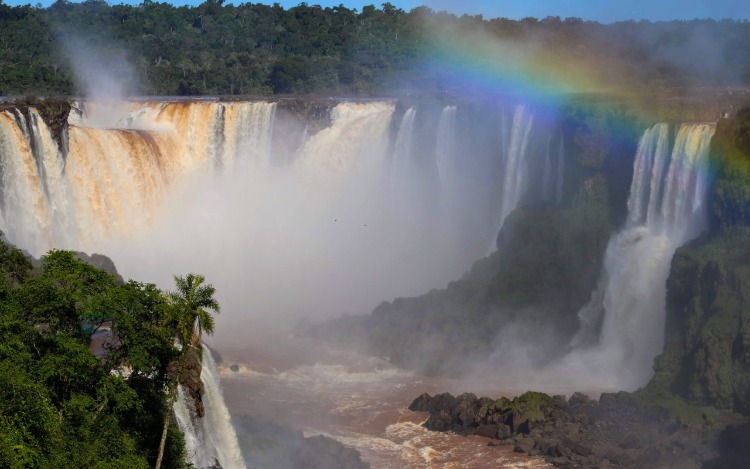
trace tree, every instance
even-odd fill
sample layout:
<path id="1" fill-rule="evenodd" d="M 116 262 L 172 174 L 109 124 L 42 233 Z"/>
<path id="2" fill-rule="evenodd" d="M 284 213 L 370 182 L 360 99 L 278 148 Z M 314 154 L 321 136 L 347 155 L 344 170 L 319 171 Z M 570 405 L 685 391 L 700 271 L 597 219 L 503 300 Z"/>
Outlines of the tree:
<path id="1" fill-rule="evenodd" d="M 204 284 L 205 276 L 191 273 L 184 277 L 174 276 L 177 291 L 167 294 L 173 306 L 171 319 L 183 348 L 192 346 L 199 342 L 201 336 L 204 331 L 209 335 L 213 333 L 214 325 L 213 316 L 205 309 L 211 309 L 217 314 L 221 311 L 218 302 L 214 299 L 215 289 L 211 284 Z"/>
<path id="2" fill-rule="evenodd" d="M 181 355 L 177 363 L 178 371 L 169 381 L 169 395 L 158 456 L 155 469 L 160 469 L 176 394 L 176 388 L 184 367 L 184 359 L 188 350 L 199 343 L 204 330 L 209 335 L 213 333 L 214 325 L 213 316 L 205 309 L 212 309 L 217 315 L 220 311 L 220 306 L 214 297 L 215 289 L 211 284 L 204 284 L 205 276 L 190 273 L 185 277 L 176 276 L 174 277 L 177 290 L 167 295 L 172 307 L 169 322 L 174 329 L 175 335 L 182 345 Z"/>
<path id="3" fill-rule="evenodd" d="M 174 330 L 167 326 L 167 313 L 172 306 L 166 295 L 153 285 L 134 282 L 119 285 L 113 276 L 83 261 L 70 251 L 50 251 L 30 273 L 32 262 L 22 252 L 0 239 L 0 467 L 126 467 L 134 469 L 147 469 L 156 459 L 156 444 L 163 426 L 162 412 L 169 397 L 164 391 L 169 366 L 181 352 L 175 347 Z M 104 318 L 109 318 L 116 341 L 104 345 L 107 355 L 101 359 L 91 353 L 89 335 L 83 331 L 81 321 L 104 323 Z M 165 446 L 165 467 L 184 468 L 184 442 L 178 431 L 170 431 Z"/>

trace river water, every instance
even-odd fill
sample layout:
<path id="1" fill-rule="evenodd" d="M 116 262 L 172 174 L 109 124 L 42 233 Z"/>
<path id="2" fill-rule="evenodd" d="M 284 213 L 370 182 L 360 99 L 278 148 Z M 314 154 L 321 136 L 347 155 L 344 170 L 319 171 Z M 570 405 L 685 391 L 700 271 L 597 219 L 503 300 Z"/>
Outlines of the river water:
<path id="1" fill-rule="evenodd" d="M 512 445 L 488 446 L 490 439 L 474 436 L 467 437 L 430 431 L 421 426 L 429 415 L 408 411 L 407 406 L 424 391 L 432 395 L 447 391 L 456 395 L 468 391 L 493 397 L 512 396 L 522 391 L 509 389 L 502 390 L 483 382 L 419 376 L 392 366 L 386 361 L 321 344 L 272 333 L 245 346 L 228 346 L 214 345 L 222 355 L 223 363 L 219 366 L 226 403 L 232 415 L 263 416 L 303 431 L 306 436 L 324 434 L 358 450 L 373 468 L 523 468 L 545 467 L 545 461 L 514 453 Z M 238 372 L 229 369 L 234 363 L 239 366 Z"/>

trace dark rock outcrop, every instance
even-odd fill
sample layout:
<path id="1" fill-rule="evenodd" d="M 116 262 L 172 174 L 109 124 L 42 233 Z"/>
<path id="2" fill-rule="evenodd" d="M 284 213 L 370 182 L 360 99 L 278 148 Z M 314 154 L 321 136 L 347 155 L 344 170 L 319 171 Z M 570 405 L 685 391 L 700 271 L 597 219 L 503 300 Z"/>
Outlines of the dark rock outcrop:
<path id="1" fill-rule="evenodd" d="M 0 111 L 8 109 L 19 112 L 23 115 L 27 122 L 29 121 L 29 109 L 34 108 L 46 124 L 57 143 L 63 154 L 67 154 L 67 133 L 68 117 L 71 110 L 71 106 L 69 102 L 63 99 L 59 99 L 39 100 L 33 97 L 29 97 L 11 104 L 0 104 Z"/>
<path id="2" fill-rule="evenodd" d="M 331 125 L 331 110 L 337 103 L 332 100 L 317 98 L 282 98 L 277 101 L 274 123 L 275 130 L 272 136 L 272 144 L 276 155 L 295 155 L 305 138 Z"/>
<path id="3" fill-rule="evenodd" d="M 78 259 L 85 262 L 98 269 L 103 270 L 116 278 L 117 283 L 121 285 L 125 283 L 123 277 L 119 274 L 113 261 L 108 257 L 104 255 L 95 253 L 90 255 L 83 252 L 75 252 L 74 256 Z"/>
<path id="4" fill-rule="evenodd" d="M 443 394 L 433 397 L 425 394 L 417 398 L 409 408 L 430 412 L 430 417 L 424 425 L 430 430 L 449 431 L 464 435 L 477 435 L 500 440 L 513 446 L 515 452 L 544 457 L 557 467 L 614 467 L 631 468 L 654 467 L 699 467 L 703 462 L 727 460 L 749 462 L 742 450 L 732 445 L 742 433 L 737 430 L 725 430 L 737 415 L 729 415 L 711 423 L 704 421 L 697 423 L 669 414 L 665 409 L 653 406 L 646 394 L 603 394 L 598 402 L 576 392 L 567 402 L 562 396 L 551 397 L 541 393 L 528 392 L 512 400 L 480 398 L 468 393 L 456 398 Z M 723 444 L 733 450 L 722 450 L 720 432 L 724 427 Z M 453 406 L 447 410 L 444 405 L 451 402 Z"/>
<path id="5" fill-rule="evenodd" d="M 195 404 L 194 409 L 197 417 L 202 418 L 205 414 L 205 408 L 203 402 L 203 396 L 205 391 L 204 386 L 201 380 L 202 362 L 202 349 L 197 347 L 190 347 L 185 356 L 183 363 L 183 368 L 181 376 L 181 383 Z"/>
<path id="6" fill-rule="evenodd" d="M 59 148 L 63 151 L 63 155 L 67 153 L 67 133 L 68 117 L 71 110 L 70 102 L 63 100 L 43 100 L 34 106 L 51 131 L 53 138 L 57 141 Z"/>

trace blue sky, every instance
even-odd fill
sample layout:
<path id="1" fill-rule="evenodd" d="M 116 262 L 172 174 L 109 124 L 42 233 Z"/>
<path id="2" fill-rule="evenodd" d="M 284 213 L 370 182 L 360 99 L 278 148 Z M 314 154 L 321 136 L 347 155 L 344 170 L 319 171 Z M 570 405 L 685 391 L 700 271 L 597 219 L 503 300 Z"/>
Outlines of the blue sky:
<path id="1" fill-rule="evenodd" d="M 548 0 L 390 0 L 392 4 L 407 11 L 419 5 L 426 5 L 436 10 L 446 10 L 459 14 L 483 14 L 485 18 L 504 17 L 515 19 L 531 16 L 541 18 L 548 16 L 577 17 L 605 22 L 632 19 L 667 20 L 672 19 L 717 18 L 750 19 L 750 0 Z M 379 6 L 384 0 L 367 1 L 357 0 L 308 0 L 308 4 L 319 4 L 323 6 L 332 6 L 340 4 L 360 10 L 363 5 L 374 4 Z M 6 4 L 14 5 L 30 3 L 36 4 L 36 0 L 5 0 Z M 285 8 L 300 4 L 299 0 L 278 0 Z M 186 4 L 198 4 L 203 0 L 175 0 L 169 3 Z M 122 3 L 139 4 L 142 0 L 108 0 L 112 3 Z M 274 0 L 268 1 L 250 0 L 254 3 L 274 3 Z M 243 3 L 244 0 L 227 0 L 228 3 Z M 52 0 L 43 0 L 42 5 L 49 5 Z"/>

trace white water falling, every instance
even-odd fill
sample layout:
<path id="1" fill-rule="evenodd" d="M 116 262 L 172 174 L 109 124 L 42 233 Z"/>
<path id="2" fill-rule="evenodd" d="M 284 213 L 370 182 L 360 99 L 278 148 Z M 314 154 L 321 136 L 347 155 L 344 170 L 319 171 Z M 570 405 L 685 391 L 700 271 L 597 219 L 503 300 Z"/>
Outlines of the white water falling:
<path id="1" fill-rule="evenodd" d="M 13 114 L 6 110 L 0 114 L 0 152 L 3 156 L 0 160 L 0 174 L 2 185 L 2 230 L 11 242 L 21 243 L 26 248 L 50 244 L 52 219 L 45 195 L 42 181 L 25 131 L 26 123 L 21 113 Z"/>
<path id="2" fill-rule="evenodd" d="M 219 380 L 219 373 L 209 348 L 203 346 L 201 380 L 204 386 L 203 402 L 205 410 L 205 416 L 201 418 L 194 417 L 194 403 L 189 395 L 182 386 L 178 386 L 178 398 L 175 403 L 174 410 L 176 419 L 180 429 L 184 434 L 189 463 L 193 464 L 197 469 L 213 467 L 216 461 L 224 469 L 240 469 L 245 467 L 235 430 L 231 423 L 230 415 L 224 402 Z"/>
<path id="3" fill-rule="evenodd" d="M 501 115 L 500 132 L 501 146 L 500 150 L 503 166 L 503 174 L 500 210 L 496 217 L 494 233 L 487 254 L 495 250 L 495 237 L 502 227 L 506 219 L 516 208 L 528 186 L 530 177 L 529 171 L 531 167 L 527 157 L 527 151 L 529 144 L 529 138 L 532 132 L 534 118 L 532 112 L 524 105 L 516 105 L 512 118 L 508 117 L 505 112 Z"/>
<path id="4" fill-rule="evenodd" d="M 604 265 L 605 272 L 599 290 L 593 294 L 591 303 L 581 310 L 582 330 L 573 345 L 596 323 L 595 315 L 604 313 L 598 345 L 592 349 L 575 351 L 566 361 L 583 363 L 593 382 L 607 389 L 633 390 L 645 384 L 651 377 L 653 359 L 663 350 L 666 284 L 672 257 L 677 248 L 700 233 L 706 227 L 707 161 L 710 141 L 715 129 L 711 124 L 685 124 L 679 128 L 671 155 L 668 148 L 668 125 L 658 124 L 645 132 L 639 144 L 628 206 L 628 223 L 624 230 L 611 239 L 607 249 Z"/>
<path id="5" fill-rule="evenodd" d="M 416 111 L 416 107 L 409 107 L 403 116 L 396 135 L 392 157 L 392 176 L 397 180 L 401 180 L 409 177 L 410 173 L 413 169 L 413 144 L 414 126 Z"/>
<path id="6" fill-rule="evenodd" d="M 457 169 L 455 160 L 456 154 L 456 134 L 457 120 L 456 116 L 457 106 L 447 106 L 443 108 L 438 126 L 437 142 L 436 149 L 436 161 L 440 184 L 443 191 L 455 190 L 455 173 Z"/>
<path id="7" fill-rule="evenodd" d="M 259 103 L 239 103 L 236 121 L 233 126 L 227 126 L 234 134 L 234 138 L 228 135 L 225 151 L 226 155 L 231 155 L 232 162 L 238 158 L 250 158 L 257 162 L 257 166 L 264 168 L 270 167 L 272 163 L 271 156 L 271 142 L 273 131 L 273 122 L 277 104 L 270 102 L 261 102 Z M 228 146 L 233 143 L 233 147 Z"/>
<path id="8" fill-rule="evenodd" d="M 103 240 L 128 238 L 148 228 L 159 214 L 164 199 L 187 175 L 217 166 L 228 169 L 238 161 L 253 161 L 256 167 L 270 167 L 272 124 L 276 104 L 264 102 L 240 103 L 130 103 L 119 108 L 126 113 L 119 121 L 124 127 L 115 129 L 69 124 L 69 149 L 65 159 L 45 122 L 33 108 L 28 110 L 28 120 L 18 111 L 0 113 L 0 200 L 0 230 L 6 232 L 8 239 L 38 256 L 52 247 L 90 251 Z M 71 122 L 86 124 L 92 119 L 72 112 Z M 88 104 L 87 113 L 98 109 L 96 104 Z"/>
<path id="9" fill-rule="evenodd" d="M 332 174 L 346 175 L 363 168 L 376 171 L 376 176 L 381 169 L 386 153 L 386 143 L 387 131 L 394 109 L 393 103 L 385 102 L 345 102 L 337 105 L 330 112 L 331 125 L 306 139 L 299 153 L 294 170 L 302 172 L 304 178 L 328 177 Z"/>
<path id="10" fill-rule="evenodd" d="M 526 153 L 533 122 L 533 114 L 523 105 L 518 105 L 515 111 L 510 136 L 510 141 L 505 160 L 502 207 L 501 212 L 501 226 L 505 219 L 516 207 L 527 187 L 528 181 L 528 163 L 526 159 Z"/>

